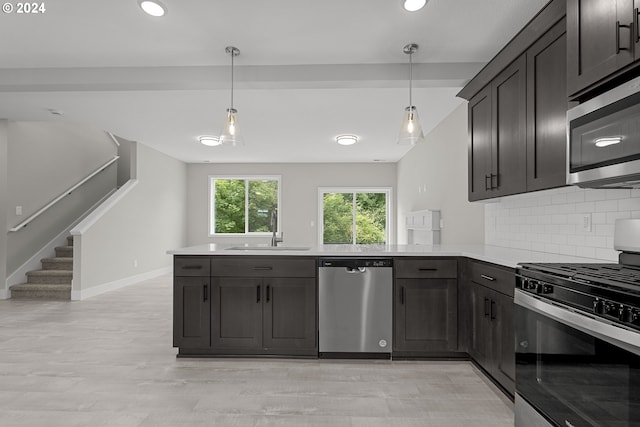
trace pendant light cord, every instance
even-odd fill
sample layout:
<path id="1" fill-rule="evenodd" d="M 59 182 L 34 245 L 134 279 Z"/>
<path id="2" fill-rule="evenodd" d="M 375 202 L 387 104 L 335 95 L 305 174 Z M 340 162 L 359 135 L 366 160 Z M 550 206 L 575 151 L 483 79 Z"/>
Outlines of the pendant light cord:
<path id="1" fill-rule="evenodd" d="M 233 105 L 234 97 L 233 99 L 234 87 L 234 52 L 232 49 L 231 54 L 231 110 L 233 110 Z"/>
<path id="2" fill-rule="evenodd" d="M 409 102 L 410 111 L 411 111 L 413 106 L 412 103 L 412 58 L 413 52 L 410 52 L 409 56 L 410 58 L 410 82 L 409 87 L 410 91 L 409 96 L 410 94 L 410 104 Z"/>

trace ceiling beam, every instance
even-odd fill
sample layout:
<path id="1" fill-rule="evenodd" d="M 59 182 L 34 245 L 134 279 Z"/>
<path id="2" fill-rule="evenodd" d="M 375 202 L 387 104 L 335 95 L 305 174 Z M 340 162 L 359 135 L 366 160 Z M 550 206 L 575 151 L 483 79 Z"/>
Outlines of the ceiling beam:
<path id="1" fill-rule="evenodd" d="M 0 92 L 102 91 L 188 90 L 220 90 L 230 88 L 230 66 L 186 66 L 181 67 L 133 67 L 0 69 Z M 408 77 L 408 64 L 335 64 L 337 65 L 238 66 L 234 67 L 236 89 L 301 89 L 340 88 L 394 88 L 407 86 Z M 413 65 L 413 87 L 462 87 L 483 67 L 483 63 L 421 63 Z"/>

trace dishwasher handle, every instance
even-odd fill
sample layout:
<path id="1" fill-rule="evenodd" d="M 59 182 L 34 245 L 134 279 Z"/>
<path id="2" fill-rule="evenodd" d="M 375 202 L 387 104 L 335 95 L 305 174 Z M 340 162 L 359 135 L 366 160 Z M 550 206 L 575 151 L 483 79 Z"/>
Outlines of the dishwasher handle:
<path id="1" fill-rule="evenodd" d="M 345 271 L 349 274 L 358 274 L 365 273 L 367 269 L 366 267 L 345 267 Z"/>

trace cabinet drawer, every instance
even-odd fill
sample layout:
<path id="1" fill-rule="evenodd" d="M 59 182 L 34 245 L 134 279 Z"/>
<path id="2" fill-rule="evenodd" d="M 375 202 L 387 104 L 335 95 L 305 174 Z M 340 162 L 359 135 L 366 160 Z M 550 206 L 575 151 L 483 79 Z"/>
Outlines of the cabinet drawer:
<path id="1" fill-rule="evenodd" d="M 514 295 L 515 281 L 515 274 L 514 270 L 505 267 L 503 268 L 493 265 L 470 261 L 469 264 L 469 273 L 471 281 L 484 286 L 495 290 L 511 297 Z"/>
<path id="2" fill-rule="evenodd" d="M 218 256 L 211 259 L 211 275 L 221 277 L 316 277 L 316 258 L 292 258 L 256 256 L 255 257 L 247 256 L 236 257 L 230 256 Z"/>
<path id="3" fill-rule="evenodd" d="M 174 276 L 199 276 L 208 277 L 210 274 L 210 256 L 174 256 Z"/>
<path id="4" fill-rule="evenodd" d="M 394 260 L 395 274 L 395 278 L 457 278 L 457 261 L 449 259 L 433 259 L 397 258 Z"/>

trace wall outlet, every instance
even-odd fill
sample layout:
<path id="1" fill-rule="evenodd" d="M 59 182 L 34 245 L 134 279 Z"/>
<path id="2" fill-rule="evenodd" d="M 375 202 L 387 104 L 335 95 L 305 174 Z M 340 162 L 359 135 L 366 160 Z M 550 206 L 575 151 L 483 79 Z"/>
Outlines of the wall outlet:
<path id="1" fill-rule="evenodd" d="M 582 226 L 583 231 L 591 232 L 592 230 L 592 221 L 591 214 L 587 213 L 583 215 Z"/>
<path id="2" fill-rule="evenodd" d="M 23 215 L 23 207 L 21 206 L 16 206 L 15 211 L 16 216 L 20 216 Z"/>
<path id="3" fill-rule="evenodd" d="M 133 261 L 133 267 L 136 268 L 138 267 L 138 261 L 139 260 L 135 259 Z"/>

